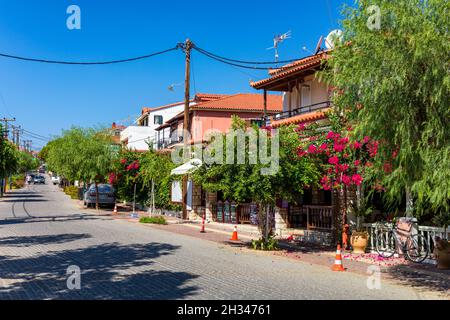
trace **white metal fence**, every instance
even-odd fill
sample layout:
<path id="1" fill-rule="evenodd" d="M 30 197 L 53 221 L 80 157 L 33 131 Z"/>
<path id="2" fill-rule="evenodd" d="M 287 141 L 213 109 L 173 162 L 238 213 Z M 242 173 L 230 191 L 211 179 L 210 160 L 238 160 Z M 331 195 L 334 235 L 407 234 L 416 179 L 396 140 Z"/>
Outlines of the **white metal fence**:
<path id="1" fill-rule="evenodd" d="M 427 241 L 431 253 L 433 252 L 435 243 L 435 237 L 445 238 L 446 239 L 450 239 L 450 227 L 445 230 L 443 228 L 424 226 L 418 226 L 418 233 L 424 236 Z M 386 224 L 374 223 L 372 224 L 363 224 L 364 228 L 368 231 L 369 235 L 369 249 L 372 251 L 376 250 L 376 246 L 377 236 L 380 233 L 385 233 L 387 238 L 388 231 L 392 228 L 392 224 Z"/>

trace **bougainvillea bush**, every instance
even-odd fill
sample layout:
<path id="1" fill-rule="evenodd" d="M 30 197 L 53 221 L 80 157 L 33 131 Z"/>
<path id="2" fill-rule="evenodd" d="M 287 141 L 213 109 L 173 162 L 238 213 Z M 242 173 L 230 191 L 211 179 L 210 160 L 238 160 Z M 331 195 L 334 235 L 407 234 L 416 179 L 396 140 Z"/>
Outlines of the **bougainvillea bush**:
<path id="1" fill-rule="evenodd" d="M 301 143 L 297 151 L 298 158 L 307 157 L 314 159 L 320 166 L 322 173 L 320 185 L 324 190 L 341 189 L 344 187 L 361 186 L 366 177 L 373 177 L 373 170 L 371 171 L 376 157 L 378 153 L 379 142 L 367 136 L 362 139 L 355 138 L 351 128 L 349 127 L 338 132 L 331 130 L 321 131 L 316 124 L 306 125 L 301 123 L 296 129 L 301 139 Z"/>
<path id="2" fill-rule="evenodd" d="M 148 206 L 150 205 L 152 180 L 154 184 L 155 202 L 156 209 L 181 210 L 180 206 L 171 203 L 170 195 L 173 176 L 171 176 L 171 171 L 175 166 L 167 155 L 159 154 L 152 150 L 145 152 L 137 152 L 126 150 L 122 150 L 119 155 L 118 159 L 114 165 L 114 171 L 109 174 L 109 183 L 113 185 L 116 189 L 118 198 L 129 202 L 133 201 L 134 193 L 134 187 L 136 184 L 136 202 Z"/>

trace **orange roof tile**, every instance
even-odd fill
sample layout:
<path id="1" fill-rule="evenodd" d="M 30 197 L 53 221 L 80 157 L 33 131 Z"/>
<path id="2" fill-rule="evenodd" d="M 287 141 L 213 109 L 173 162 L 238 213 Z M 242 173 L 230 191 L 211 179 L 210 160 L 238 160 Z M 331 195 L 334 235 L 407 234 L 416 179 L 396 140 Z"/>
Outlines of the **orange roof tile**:
<path id="1" fill-rule="evenodd" d="M 194 99 L 196 101 L 208 101 L 220 99 L 226 97 L 230 95 L 225 94 L 213 94 L 201 93 L 197 93 Z"/>
<path id="2" fill-rule="evenodd" d="M 227 110 L 250 111 L 263 111 L 264 105 L 264 100 L 263 95 L 259 94 L 241 93 L 229 96 L 219 99 L 197 104 L 191 107 L 191 109 L 196 110 Z M 278 95 L 267 95 L 267 109 L 270 113 L 277 112 L 282 110 L 282 97 Z"/>
<path id="3" fill-rule="evenodd" d="M 307 122 L 316 121 L 316 120 L 325 119 L 327 112 L 332 109 L 330 108 L 323 110 L 299 115 L 284 119 L 280 120 L 275 120 L 271 122 L 271 126 L 275 128 L 285 125 L 296 124 Z"/>
<path id="4" fill-rule="evenodd" d="M 253 88 L 260 89 L 265 85 L 289 75 L 302 71 L 304 71 L 320 66 L 323 60 L 328 58 L 328 51 L 324 51 L 316 55 L 311 56 L 283 66 L 281 68 L 277 69 L 270 70 L 269 73 L 271 77 L 255 82 L 251 82 L 250 84 Z"/>
<path id="5" fill-rule="evenodd" d="M 228 96 L 230 95 L 222 94 L 214 94 L 202 93 L 198 93 L 194 98 L 190 100 L 191 104 L 193 102 L 206 102 L 208 101 L 220 99 Z M 161 110 L 175 106 L 184 104 L 184 101 L 179 101 L 181 102 L 177 102 L 170 104 L 165 105 L 158 107 L 143 107 L 142 110 L 142 115 L 146 114 L 147 113 L 156 111 Z"/>

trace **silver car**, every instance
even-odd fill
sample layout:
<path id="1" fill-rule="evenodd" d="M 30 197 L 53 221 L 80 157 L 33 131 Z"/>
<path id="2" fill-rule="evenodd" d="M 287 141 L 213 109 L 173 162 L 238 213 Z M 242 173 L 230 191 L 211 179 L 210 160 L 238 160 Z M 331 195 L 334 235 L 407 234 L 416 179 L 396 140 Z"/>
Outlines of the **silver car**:
<path id="1" fill-rule="evenodd" d="M 107 206 L 112 208 L 116 205 L 116 200 L 115 196 L 114 189 L 111 184 L 99 184 L 98 187 L 99 197 L 98 195 L 99 201 L 99 206 Z M 84 194 L 84 205 L 89 208 L 90 207 L 95 207 L 96 205 L 97 197 L 95 184 L 92 184 Z"/>

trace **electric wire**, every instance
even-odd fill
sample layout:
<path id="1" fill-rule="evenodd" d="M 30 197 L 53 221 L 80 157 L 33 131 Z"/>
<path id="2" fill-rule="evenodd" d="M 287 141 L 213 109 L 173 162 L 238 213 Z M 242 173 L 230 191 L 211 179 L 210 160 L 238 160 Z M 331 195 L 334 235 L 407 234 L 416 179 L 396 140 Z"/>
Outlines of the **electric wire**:
<path id="1" fill-rule="evenodd" d="M 259 61 L 247 61 L 228 58 L 215 54 L 206 50 L 195 45 L 194 44 L 193 48 L 198 51 L 205 54 L 215 57 L 219 59 L 236 63 L 242 64 L 265 65 L 263 64 L 271 65 L 275 65 L 279 63 L 288 63 L 297 61 L 301 59 L 302 58 L 291 59 L 280 61 L 263 62 Z"/>
<path id="2" fill-rule="evenodd" d="M 279 67 L 260 67 L 247 65 L 237 64 L 239 63 L 230 62 L 214 56 L 202 51 L 200 51 L 194 48 L 196 50 L 200 53 L 210 58 L 223 63 L 226 64 L 242 68 L 256 70 L 269 70 L 276 69 Z"/>
<path id="3" fill-rule="evenodd" d="M 129 62 L 146 59 L 172 51 L 179 49 L 179 44 L 176 47 L 157 52 L 137 57 L 122 59 L 119 60 L 103 61 L 85 62 L 69 61 L 51 60 L 35 58 L 31 58 L 13 55 L 8 54 L 0 53 L 0 57 L 19 60 L 33 62 L 45 63 L 52 64 L 75 65 L 103 65 L 123 63 Z"/>

